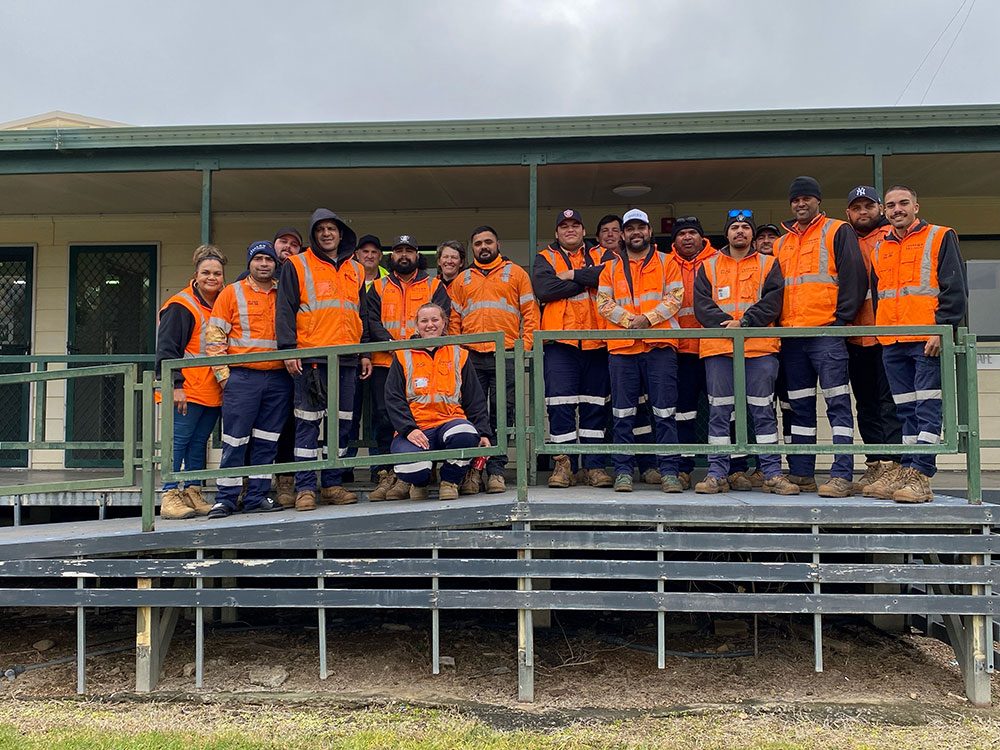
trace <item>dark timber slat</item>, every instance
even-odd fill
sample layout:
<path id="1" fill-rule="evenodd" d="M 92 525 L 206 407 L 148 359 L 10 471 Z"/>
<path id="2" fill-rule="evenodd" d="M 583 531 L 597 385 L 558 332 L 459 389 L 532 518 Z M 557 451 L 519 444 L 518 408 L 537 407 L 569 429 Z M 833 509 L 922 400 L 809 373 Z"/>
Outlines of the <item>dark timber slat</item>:
<path id="1" fill-rule="evenodd" d="M 76 577 L 99 578 L 193 577 L 230 578 L 310 577 L 375 578 L 433 577 L 468 578 L 582 578 L 598 580 L 693 580 L 790 583 L 797 582 L 928 584 L 1000 584 L 1000 565 L 926 565 L 838 564 L 677 561 L 471 558 L 435 559 L 394 558 L 309 559 L 119 560 L 34 560 L 0 561 L 0 577 L 66 578 L 69 583 Z"/>
<path id="2" fill-rule="evenodd" d="M 997 596 L 829 594 L 751 594 L 672 592 L 559 591 L 553 590 L 435 590 L 280 589 L 26 589 L 4 589 L 5 605 L 10 606 L 73 607 L 82 605 L 97 607 L 177 607 L 400 608 L 479 609 L 532 609 L 597 610 L 748 613 L 901 614 L 940 613 L 990 615 L 997 612 L 1000 600 Z"/>

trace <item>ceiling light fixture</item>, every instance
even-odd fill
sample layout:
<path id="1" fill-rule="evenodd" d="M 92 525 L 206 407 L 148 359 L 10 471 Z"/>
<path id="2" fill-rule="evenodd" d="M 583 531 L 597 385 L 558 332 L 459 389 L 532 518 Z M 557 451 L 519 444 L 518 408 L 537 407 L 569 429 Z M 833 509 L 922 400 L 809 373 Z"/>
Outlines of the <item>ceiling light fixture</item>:
<path id="1" fill-rule="evenodd" d="M 620 185 L 612 188 L 612 192 L 622 198 L 634 198 L 650 193 L 652 189 L 649 185 L 633 183 Z"/>

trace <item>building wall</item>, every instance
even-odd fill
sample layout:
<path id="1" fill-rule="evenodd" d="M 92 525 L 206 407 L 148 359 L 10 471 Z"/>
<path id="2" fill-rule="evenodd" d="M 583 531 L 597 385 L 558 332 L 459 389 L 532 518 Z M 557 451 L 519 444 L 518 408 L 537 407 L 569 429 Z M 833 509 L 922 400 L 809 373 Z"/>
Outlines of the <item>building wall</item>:
<path id="1" fill-rule="evenodd" d="M 158 244 L 158 282 L 160 303 L 188 283 L 191 271 L 191 253 L 200 241 L 200 218 L 197 214 L 145 215 L 59 216 L 0 216 L 0 244 L 36 246 L 33 354 L 66 354 L 68 319 L 68 272 L 70 244 L 119 243 Z M 523 208 L 475 211 L 437 210 L 403 215 L 390 211 L 356 213 L 345 217 L 358 234 L 375 233 L 388 245 L 393 234 L 410 233 L 427 246 L 455 237 L 467 242 L 469 230 L 480 224 L 491 224 L 499 231 L 503 253 L 523 264 L 528 265 L 527 220 Z M 226 276 L 232 280 L 245 266 L 245 248 L 254 240 L 271 237 L 276 228 L 290 224 L 307 233 L 309 213 L 295 214 L 218 214 L 212 220 L 213 241 L 230 257 Z M 925 198 L 920 213 L 933 221 L 957 227 L 964 234 L 1000 235 L 1000 198 Z M 982 370 L 980 374 L 980 407 L 983 437 L 1000 437 L 1000 371 Z M 718 203 L 679 204 L 671 211 L 638 205 L 648 210 L 656 231 L 662 215 L 700 215 L 707 233 L 720 233 L 727 205 Z M 66 412 L 64 383 L 55 380 L 47 389 L 47 439 L 57 439 L 63 434 Z M 779 221 L 787 215 L 787 205 L 780 201 L 752 205 L 758 223 Z M 542 207 L 538 216 L 538 237 L 541 247 L 550 240 L 555 213 L 565 207 Z M 55 468 L 64 465 L 61 451 L 32 451 L 31 463 L 34 468 Z M 963 245 L 966 257 L 1000 257 L 1000 249 L 993 240 Z M 603 214 L 627 210 L 620 205 L 581 208 L 590 231 Z M 983 468 L 1000 469 L 1000 450 L 984 451 Z M 964 457 L 941 457 L 941 468 L 963 468 Z M 830 205 L 840 202 L 826 202 L 831 214 L 840 215 Z M 821 440 L 828 439 L 821 426 Z"/>

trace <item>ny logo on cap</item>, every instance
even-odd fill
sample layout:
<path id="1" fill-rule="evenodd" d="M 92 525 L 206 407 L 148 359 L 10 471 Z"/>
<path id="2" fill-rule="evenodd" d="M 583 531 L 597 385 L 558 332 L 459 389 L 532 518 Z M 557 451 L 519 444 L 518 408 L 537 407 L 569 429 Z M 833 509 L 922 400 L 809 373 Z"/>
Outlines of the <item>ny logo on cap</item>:
<path id="1" fill-rule="evenodd" d="M 855 191 L 855 195 L 857 196 L 861 196 L 865 195 L 866 190 L 862 187 L 858 187 Z"/>
<path id="2" fill-rule="evenodd" d="M 563 211 L 563 216 L 568 218 L 573 216 L 574 214 L 574 210 L 572 209 L 567 209 Z"/>

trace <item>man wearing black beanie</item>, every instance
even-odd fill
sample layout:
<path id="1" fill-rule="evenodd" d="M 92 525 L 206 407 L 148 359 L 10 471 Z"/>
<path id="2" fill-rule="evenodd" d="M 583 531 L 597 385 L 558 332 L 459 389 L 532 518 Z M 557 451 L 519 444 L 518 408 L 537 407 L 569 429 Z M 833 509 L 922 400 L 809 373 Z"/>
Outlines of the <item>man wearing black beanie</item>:
<path id="1" fill-rule="evenodd" d="M 819 183 L 813 177 L 801 176 L 794 179 L 789 190 L 789 202 L 795 218 L 782 224 L 788 233 L 775 241 L 772 250 L 780 265 L 785 281 L 783 305 L 778 324 L 789 327 L 847 326 L 854 320 L 868 291 L 866 272 L 855 231 L 847 222 L 829 218 L 820 210 L 821 194 Z M 793 417 L 791 435 L 793 444 L 816 444 L 816 420 L 817 378 L 824 397 L 835 444 L 853 444 L 854 420 L 851 406 L 846 339 L 838 337 L 796 337 L 783 339 L 781 353 Z M 853 495 L 854 454 L 841 454 L 834 457 L 828 482 L 818 487 L 819 495 L 825 497 L 845 497 Z M 815 454 L 788 455 L 789 480 L 805 491 L 815 491 Z"/>

